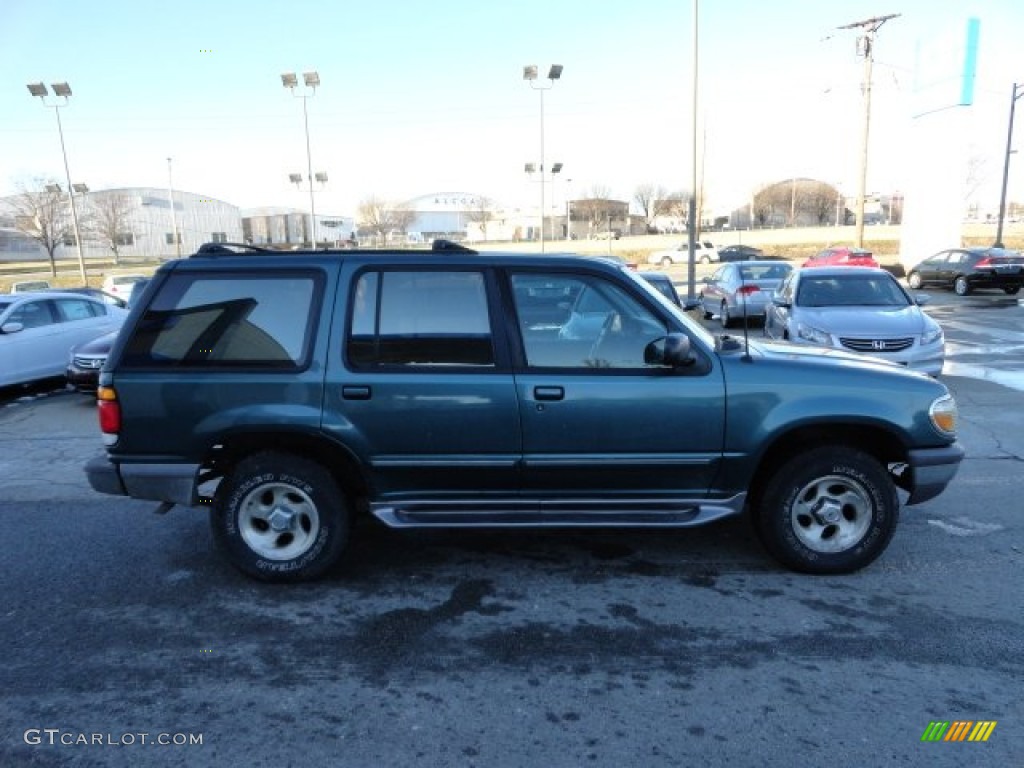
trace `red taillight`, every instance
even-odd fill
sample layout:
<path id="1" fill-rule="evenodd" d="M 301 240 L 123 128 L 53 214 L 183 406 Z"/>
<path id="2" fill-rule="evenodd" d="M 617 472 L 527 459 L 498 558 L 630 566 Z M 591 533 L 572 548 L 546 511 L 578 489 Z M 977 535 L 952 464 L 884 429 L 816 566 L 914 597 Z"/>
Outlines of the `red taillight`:
<path id="1" fill-rule="evenodd" d="M 744 285 L 739 288 L 737 292 L 742 295 L 749 295 L 759 291 L 759 287 L 755 285 Z"/>
<path id="2" fill-rule="evenodd" d="M 990 257 L 985 257 L 975 264 L 975 267 L 993 267 L 992 261 Z"/>
<path id="3" fill-rule="evenodd" d="M 99 424 L 102 433 L 114 435 L 119 434 L 121 427 L 121 413 L 116 391 L 109 387 L 99 387 L 97 392 Z"/>

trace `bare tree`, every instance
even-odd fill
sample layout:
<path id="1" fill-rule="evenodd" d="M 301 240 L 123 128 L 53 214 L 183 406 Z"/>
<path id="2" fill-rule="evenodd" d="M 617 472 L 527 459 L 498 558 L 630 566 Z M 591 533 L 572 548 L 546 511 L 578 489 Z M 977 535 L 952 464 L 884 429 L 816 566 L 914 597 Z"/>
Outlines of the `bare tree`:
<path id="1" fill-rule="evenodd" d="M 834 221 L 835 217 L 839 192 L 834 186 L 821 181 L 805 180 L 799 185 L 802 189 L 801 210 L 806 213 L 820 226 Z"/>
<path id="2" fill-rule="evenodd" d="M 112 192 L 108 193 L 95 193 L 90 197 L 91 208 L 84 227 L 90 236 L 107 245 L 113 253 L 115 265 L 119 263 L 119 248 L 131 235 L 129 224 L 131 213 L 134 207 L 129 196 L 121 193 Z"/>
<path id="3" fill-rule="evenodd" d="M 659 210 L 663 202 L 667 197 L 667 192 L 664 187 L 651 184 L 641 184 L 634 191 L 633 200 L 645 218 L 648 229 L 652 228 L 655 218 L 663 211 Z"/>
<path id="4" fill-rule="evenodd" d="M 357 210 L 358 225 L 378 237 L 382 237 L 392 228 L 389 216 L 390 205 L 376 196 L 371 196 L 360 203 Z"/>
<path id="5" fill-rule="evenodd" d="M 587 222 L 588 231 L 591 235 L 597 230 L 603 230 L 607 225 L 611 212 L 609 188 L 602 185 L 593 185 L 583 198 L 575 201 L 573 205 L 573 212 L 578 215 L 578 219 Z"/>
<path id="6" fill-rule="evenodd" d="M 487 224 L 495 218 L 496 205 L 493 199 L 483 196 L 479 196 L 473 200 L 473 206 L 467 215 L 469 221 L 480 225 L 483 240 L 487 241 Z"/>
<path id="7" fill-rule="evenodd" d="M 53 180 L 36 179 L 31 185 L 22 187 L 21 191 L 14 199 L 12 205 L 14 212 L 16 229 L 42 246 L 48 255 L 52 275 L 56 277 L 55 249 L 69 237 L 74 238 L 68 215 L 68 197 Z"/>
<path id="8" fill-rule="evenodd" d="M 397 230 L 406 235 L 416 218 L 416 212 L 404 204 L 393 204 L 389 212 L 388 211 L 392 230 Z"/>

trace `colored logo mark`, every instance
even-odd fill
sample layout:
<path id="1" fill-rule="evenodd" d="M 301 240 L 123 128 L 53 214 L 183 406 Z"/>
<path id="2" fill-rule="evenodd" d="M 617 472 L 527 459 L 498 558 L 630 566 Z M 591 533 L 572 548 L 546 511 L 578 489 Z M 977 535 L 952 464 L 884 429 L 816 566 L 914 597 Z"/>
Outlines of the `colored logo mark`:
<path id="1" fill-rule="evenodd" d="M 961 742 L 965 741 L 980 742 L 988 740 L 998 721 L 931 721 L 922 736 L 920 741 L 952 741 Z"/>

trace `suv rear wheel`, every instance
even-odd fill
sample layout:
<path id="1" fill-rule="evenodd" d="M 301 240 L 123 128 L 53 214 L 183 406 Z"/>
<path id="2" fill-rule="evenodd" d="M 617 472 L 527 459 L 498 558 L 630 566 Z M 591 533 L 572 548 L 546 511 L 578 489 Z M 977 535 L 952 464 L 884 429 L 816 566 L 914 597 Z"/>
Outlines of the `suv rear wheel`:
<path id="1" fill-rule="evenodd" d="M 871 456 L 859 450 L 842 446 L 825 446 L 807 452 L 790 460 L 774 473 L 761 497 L 756 520 L 759 535 L 766 548 L 782 563 L 798 571 L 819 574 L 849 573 L 868 565 L 884 551 L 894 533 L 898 518 L 898 499 L 894 485 L 885 468 Z"/>
<path id="2" fill-rule="evenodd" d="M 217 491 L 215 503 L 210 515 L 211 527 L 217 544 L 233 565 L 247 575 L 267 581 L 286 582 L 302 581 L 322 576 L 339 558 L 347 543 L 350 520 L 345 497 L 332 476 L 322 465 L 299 456 L 285 453 L 263 452 L 243 459 L 223 481 Z"/>

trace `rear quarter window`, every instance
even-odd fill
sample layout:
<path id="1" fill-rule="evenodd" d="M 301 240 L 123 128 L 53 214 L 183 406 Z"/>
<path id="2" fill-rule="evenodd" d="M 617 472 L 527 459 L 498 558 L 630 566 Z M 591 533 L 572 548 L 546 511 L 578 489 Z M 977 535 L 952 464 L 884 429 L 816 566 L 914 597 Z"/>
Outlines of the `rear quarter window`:
<path id="1" fill-rule="evenodd" d="M 318 273 L 298 273 L 290 272 L 253 275 L 184 273 L 170 275 L 146 308 L 125 348 L 120 364 L 125 367 L 224 368 L 262 368 L 294 370 L 308 366 L 323 287 L 323 277 Z"/>

